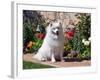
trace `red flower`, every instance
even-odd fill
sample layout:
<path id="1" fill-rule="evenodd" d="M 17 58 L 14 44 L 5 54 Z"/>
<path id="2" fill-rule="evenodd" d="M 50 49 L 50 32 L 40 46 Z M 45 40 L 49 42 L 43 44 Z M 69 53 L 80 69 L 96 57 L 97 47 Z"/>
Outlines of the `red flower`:
<path id="1" fill-rule="evenodd" d="M 37 37 L 40 39 L 44 39 L 45 35 L 46 34 L 40 33 L 39 33 Z"/>
<path id="2" fill-rule="evenodd" d="M 70 31 L 65 33 L 67 38 L 72 39 L 74 36 L 74 31 Z"/>

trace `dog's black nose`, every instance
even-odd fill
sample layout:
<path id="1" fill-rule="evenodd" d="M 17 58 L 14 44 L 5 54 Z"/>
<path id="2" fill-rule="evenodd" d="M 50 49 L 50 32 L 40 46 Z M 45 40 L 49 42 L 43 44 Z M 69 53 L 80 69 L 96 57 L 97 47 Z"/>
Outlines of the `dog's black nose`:
<path id="1" fill-rule="evenodd" d="M 59 31 L 56 31 L 56 34 L 59 35 Z"/>

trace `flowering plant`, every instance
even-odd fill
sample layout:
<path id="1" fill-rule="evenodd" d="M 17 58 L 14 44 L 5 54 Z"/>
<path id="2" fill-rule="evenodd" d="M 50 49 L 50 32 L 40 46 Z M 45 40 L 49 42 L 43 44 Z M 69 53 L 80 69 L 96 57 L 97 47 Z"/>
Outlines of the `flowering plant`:
<path id="1" fill-rule="evenodd" d="M 84 58 L 88 59 L 86 58 L 90 59 L 91 57 L 91 43 L 90 32 L 90 28 L 91 24 L 89 23 L 91 23 L 91 19 L 89 14 L 84 13 L 83 15 L 83 13 L 81 14 L 82 13 L 76 15 L 79 20 L 80 18 L 80 21 L 75 25 L 74 25 L 75 27 L 75 31 L 73 32 L 68 31 L 70 32 L 66 32 L 66 35 L 68 39 L 68 45 L 67 43 L 68 47 L 70 44 L 71 49 L 70 47 L 70 54 L 74 55 L 73 54 L 74 51 L 75 55 L 77 51 L 77 56 L 76 57 L 80 59 L 86 59 Z"/>
<path id="2" fill-rule="evenodd" d="M 45 34 L 43 33 L 39 33 L 37 36 L 38 39 L 42 39 L 43 40 L 45 36 Z"/>

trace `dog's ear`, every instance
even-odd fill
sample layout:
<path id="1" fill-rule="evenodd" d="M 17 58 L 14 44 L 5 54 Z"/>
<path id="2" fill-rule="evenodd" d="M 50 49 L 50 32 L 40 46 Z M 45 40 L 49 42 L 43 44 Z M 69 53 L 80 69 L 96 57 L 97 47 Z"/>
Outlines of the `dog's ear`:
<path id="1" fill-rule="evenodd" d="M 63 23 L 59 22 L 59 25 L 62 26 L 62 24 Z"/>
<path id="2" fill-rule="evenodd" d="M 50 23 L 50 27 L 52 27 L 52 23 Z"/>
<path id="3" fill-rule="evenodd" d="M 59 25 L 62 29 L 62 22 L 59 22 Z"/>
<path id="4" fill-rule="evenodd" d="M 49 26 L 52 27 L 52 22 L 50 22 Z"/>
<path id="5" fill-rule="evenodd" d="M 51 19 L 48 23 L 48 27 L 52 27 L 52 21 Z"/>
<path id="6" fill-rule="evenodd" d="M 62 26 L 63 22 L 60 20 L 56 20 L 58 21 L 60 26 Z"/>

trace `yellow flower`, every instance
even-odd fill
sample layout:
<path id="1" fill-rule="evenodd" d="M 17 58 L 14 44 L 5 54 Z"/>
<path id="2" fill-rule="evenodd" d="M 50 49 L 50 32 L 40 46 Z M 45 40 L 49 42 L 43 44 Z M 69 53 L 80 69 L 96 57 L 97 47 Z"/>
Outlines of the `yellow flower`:
<path id="1" fill-rule="evenodd" d="M 30 41 L 27 46 L 29 48 L 31 48 L 33 44 L 33 43 L 34 42 Z"/>
<path id="2" fill-rule="evenodd" d="M 66 49 L 66 46 L 64 46 L 64 49 Z"/>
<path id="3" fill-rule="evenodd" d="M 33 46 L 34 45 L 37 43 L 33 42 Z"/>

